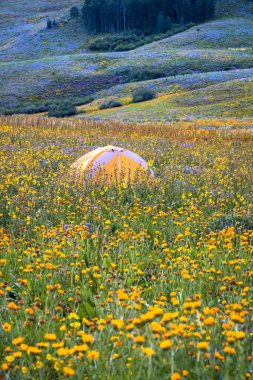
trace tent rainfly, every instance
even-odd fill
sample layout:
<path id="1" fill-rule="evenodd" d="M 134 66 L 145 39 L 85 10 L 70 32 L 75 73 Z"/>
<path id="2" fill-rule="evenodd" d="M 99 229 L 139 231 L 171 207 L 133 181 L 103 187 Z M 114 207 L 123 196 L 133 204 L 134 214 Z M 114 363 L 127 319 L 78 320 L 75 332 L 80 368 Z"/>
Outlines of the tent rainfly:
<path id="1" fill-rule="evenodd" d="M 71 167 L 71 168 L 79 178 L 85 176 L 96 178 L 106 177 L 107 181 L 108 182 L 121 179 L 129 181 L 131 179 L 137 178 L 140 173 L 146 173 L 153 177 L 153 171 L 148 165 L 146 161 L 136 154 L 128 150 L 110 145 L 104 147 L 98 148 L 86 154 L 78 159 Z"/>

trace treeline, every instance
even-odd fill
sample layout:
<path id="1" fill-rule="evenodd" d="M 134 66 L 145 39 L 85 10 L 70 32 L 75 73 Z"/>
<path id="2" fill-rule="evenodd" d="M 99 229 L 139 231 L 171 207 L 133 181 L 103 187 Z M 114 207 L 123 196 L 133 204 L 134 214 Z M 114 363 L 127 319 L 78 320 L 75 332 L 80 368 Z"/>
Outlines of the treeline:
<path id="1" fill-rule="evenodd" d="M 82 16 L 87 28 L 90 32 L 95 34 L 100 33 L 108 33 L 132 31 L 132 30 L 141 31 L 146 34 L 157 33 L 163 33 L 172 28 L 173 24 L 201 23 L 210 19 L 214 16 L 215 6 L 215 0 L 86 0 L 82 10 Z"/>

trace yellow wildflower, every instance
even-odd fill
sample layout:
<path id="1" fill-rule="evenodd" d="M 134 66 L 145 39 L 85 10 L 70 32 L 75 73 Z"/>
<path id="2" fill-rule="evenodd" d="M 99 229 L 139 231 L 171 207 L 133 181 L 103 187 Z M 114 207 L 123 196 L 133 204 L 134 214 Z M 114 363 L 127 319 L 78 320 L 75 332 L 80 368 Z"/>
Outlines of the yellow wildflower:
<path id="1" fill-rule="evenodd" d="M 141 347 L 142 352 L 148 357 L 152 357 L 155 353 L 155 352 L 152 348 L 148 347 Z"/>
<path id="2" fill-rule="evenodd" d="M 95 350 L 91 350 L 93 351 L 89 351 L 87 354 L 88 361 L 89 360 L 97 360 L 99 357 L 99 352 Z"/>

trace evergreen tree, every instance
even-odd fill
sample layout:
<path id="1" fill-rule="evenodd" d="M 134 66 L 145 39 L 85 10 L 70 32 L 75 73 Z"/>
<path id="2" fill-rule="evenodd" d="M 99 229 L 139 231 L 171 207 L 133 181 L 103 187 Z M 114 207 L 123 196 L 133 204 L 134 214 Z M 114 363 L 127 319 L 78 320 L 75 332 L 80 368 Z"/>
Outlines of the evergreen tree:
<path id="1" fill-rule="evenodd" d="M 86 0 L 82 10 L 82 16 L 88 30 L 92 33 L 109 33 L 126 31 L 131 30 L 139 31 L 146 34 L 155 33 L 155 32 L 162 33 L 171 28 L 171 23 L 184 24 L 192 21 L 198 23 L 205 21 L 213 17 L 215 8 L 215 0 L 125 0 Z"/>
<path id="2" fill-rule="evenodd" d="M 47 29 L 51 29 L 52 27 L 52 22 L 49 18 L 47 21 Z"/>
<path id="3" fill-rule="evenodd" d="M 70 12 L 70 17 L 73 18 L 78 18 L 79 16 L 79 10 L 76 6 L 72 6 L 74 7 L 71 7 Z"/>

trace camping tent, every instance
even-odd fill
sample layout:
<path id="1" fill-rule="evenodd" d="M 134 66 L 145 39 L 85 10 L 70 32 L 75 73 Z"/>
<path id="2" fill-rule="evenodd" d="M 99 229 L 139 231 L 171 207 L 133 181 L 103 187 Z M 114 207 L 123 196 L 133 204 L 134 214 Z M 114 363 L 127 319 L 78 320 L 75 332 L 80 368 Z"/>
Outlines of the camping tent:
<path id="1" fill-rule="evenodd" d="M 79 177 L 104 178 L 109 182 L 120 179 L 127 180 L 136 178 L 145 173 L 149 175 L 153 176 L 153 171 L 149 168 L 147 163 L 138 155 L 128 150 L 110 145 L 104 147 L 98 148 L 86 154 L 78 159 L 71 167 L 77 175 Z"/>

